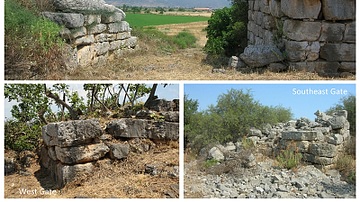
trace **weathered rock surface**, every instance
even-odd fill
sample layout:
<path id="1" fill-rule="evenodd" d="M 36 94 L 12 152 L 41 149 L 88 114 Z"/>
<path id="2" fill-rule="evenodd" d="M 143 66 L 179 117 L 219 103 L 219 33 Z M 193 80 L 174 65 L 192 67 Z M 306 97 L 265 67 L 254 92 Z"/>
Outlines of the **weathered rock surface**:
<path id="1" fill-rule="evenodd" d="M 258 45 L 251 45 L 247 47 L 246 47 L 244 51 L 244 53 L 240 54 L 240 57 L 248 66 L 253 67 L 261 67 L 267 65 L 271 63 L 279 62 L 283 60 L 284 60 L 283 54 L 282 54 L 278 48 L 274 46 Z"/>
<path id="2" fill-rule="evenodd" d="M 51 123 L 47 125 L 42 128 L 42 136 L 46 145 L 49 146 L 58 146 L 62 147 L 77 146 L 82 144 L 86 144 L 92 142 L 94 138 L 100 137 L 102 134 L 102 130 L 98 119 L 91 119 L 89 120 L 80 120 L 65 122 Z"/>
<path id="3" fill-rule="evenodd" d="M 207 198 L 356 198 L 356 186 L 341 180 L 339 172 L 335 170 L 330 170 L 327 175 L 311 165 L 301 167 L 295 172 L 284 169 L 277 169 L 273 167 L 271 158 L 264 161 L 258 162 L 256 166 L 250 169 L 241 169 L 236 172 L 230 173 L 224 173 L 217 175 L 207 174 L 196 170 L 196 162 L 194 161 L 185 164 L 184 189 L 185 197 L 190 197 L 199 196 Z"/>
<path id="4" fill-rule="evenodd" d="M 84 146 L 68 147 L 61 147 L 55 146 L 55 148 L 56 158 L 62 162 L 63 163 L 68 164 L 72 164 L 85 163 L 95 161 L 103 157 L 109 151 L 109 147 L 107 146 L 103 143 L 98 143 L 100 144 L 93 144 Z"/>
<path id="5" fill-rule="evenodd" d="M 298 0 L 286 1 L 282 0 L 281 3 L 281 11 L 286 15 L 289 17 L 296 19 L 305 19 L 303 18 L 312 19 L 318 19 L 318 17 L 320 13 L 321 7 L 321 1 L 319 0 L 306 1 L 302 0 Z"/>
<path id="6" fill-rule="evenodd" d="M 117 160 L 123 159 L 127 157 L 130 151 L 130 147 L 129 144 L 112 144 L 109 146 L 110 150 L 110 158 L 113 159 L 119 159 Z"/>

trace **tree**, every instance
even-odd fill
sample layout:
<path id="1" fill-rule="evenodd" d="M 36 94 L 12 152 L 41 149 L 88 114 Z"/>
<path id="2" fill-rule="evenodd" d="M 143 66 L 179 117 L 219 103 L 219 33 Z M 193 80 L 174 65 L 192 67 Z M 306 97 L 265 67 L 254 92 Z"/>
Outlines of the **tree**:
<path id="1" fill-rule="evenodd" d="M 244 0 L 232 0 L 232 6 L 229 8 L 226 7 L 215 11 L 208 22 L 208 27 L 206 28 L 208 40 L 204 48 L 207 53 L 213 55 L 224 55 L 229 57 L 241 53 L 247 45 L 247 34 L 248 12 L 248 1 Z"/>
<path id="2" fill-rule="evenodd" d="M 231 141 L 237 141 L 248 134 L 251 127 L 260 128 L 265 124 L 274 124 L 280 122 L 284 122 L 288 121 L 292 118 L 292 114 L 290 110 L 280 106 L 264 106 L 258 101 L 254 99 L 250 89 L 245 91 L 234 89 L 230 89 L 227 93 L 222 94 L 218 97 L 217 104 L 209 106 L 208 109 L 202 112 L 197 112 L 198 104 L 197 100 L 193 100 L 185 96 L 184 103 L 184 130 L 186 146 L 190 144 L 192 149 L 199 150 L 208 144 L 224 143 Z"/>

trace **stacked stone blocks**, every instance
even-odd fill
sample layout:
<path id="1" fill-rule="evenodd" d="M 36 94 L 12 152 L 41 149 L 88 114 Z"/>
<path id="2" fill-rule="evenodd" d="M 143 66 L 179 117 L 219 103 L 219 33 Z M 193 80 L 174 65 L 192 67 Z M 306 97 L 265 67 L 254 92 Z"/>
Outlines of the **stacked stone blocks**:
<path id="1" fill-rule="evenodd" d="M 278 46 L 286 56 L 286 60 L 293 69 L 300 70 L 305 70 L 311 72 L 315 72 L 325 76 L 338 76 L 349 73 L 355 74 L 356 70 L 355 63 L 355 0 L 344 0 L 340 1 L 334 0 L 314 0 L 310 1 L 300 0 L 249 0 L 248 22 L 248 45 L 271 45 Z"/>

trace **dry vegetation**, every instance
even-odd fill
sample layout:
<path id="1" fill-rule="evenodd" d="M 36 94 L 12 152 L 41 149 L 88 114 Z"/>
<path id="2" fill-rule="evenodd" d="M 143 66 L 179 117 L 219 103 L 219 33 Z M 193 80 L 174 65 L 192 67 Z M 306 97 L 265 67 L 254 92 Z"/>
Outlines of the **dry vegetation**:
<path id="1" fill-rule="evenodd" d="M 171 142 L 166 144 L 162 143 L 158 143 L 155 149 L 143 154 L 131 154 L 126 160 L 111 162 L 111 160 L 105 159 L 98 162 L 96 171 L 89 176 L 84 176 L 68 184 L 61 190 L 55 190 L 50 194 L 41 193 L 42 190 L 52 190 L 53 182 L 49 180 L 48 176 L 40 171 L 40 167 L 36 160 L 32 162 L 31 167 L 27 169 L 30 175 L 23 175 L 15 174 L 4 177 L 4 194 L 5 198 L 159 198 L 170 197 L 174 198 L 179 196 L 178 177 L 168 176 L 167 172 L 175 166 L 179 166 L 178 156 L 179 152 L 178 147 L 178 142 Z M 143 172 L 146 164 L 156 165 L 161 172 L 160 174 L 152 176 Z M 24 189 L 37 190 L 37 194 L 20 194 L 19 189 Z"/>
<path id="2" fill-rule="evenodd" d="M 279 73 L 267 72 L 269 71 L 244 73 L 234 70 L 228 70 L 223 73 L 213 73 L 214 67 L 219 68 L 226 68 L 225 66 L 211 63 L 202 49 L 206 42 L 206 33 L 203 29 L 207 26 L 207 22 L 198 22 L 193 23 L 155 26 L 156 28 L 170 35 L 175 35 L 181 31 L 186 30 L 195 35 L 198 40 L 196 48 L 180 50 L 174 53 L 157 51 L 150 42 L 140 41 L 139 46 L 137 51 L 128 54 L 120 58 L 114 59 L 105 66 L 99 67 L 83 67 L 66 74 L 65 77 L 57 74 L 51 75 L 49 79 L 57 79 L 86 80 L 90 79 L 111 80 L 331 80 L 335 78 L 331 78 L 320 77 L 315 73 L 292 71 Z M 344 78 L 336 78 L 339 79 L 354 80 L 356 76 Z"/>

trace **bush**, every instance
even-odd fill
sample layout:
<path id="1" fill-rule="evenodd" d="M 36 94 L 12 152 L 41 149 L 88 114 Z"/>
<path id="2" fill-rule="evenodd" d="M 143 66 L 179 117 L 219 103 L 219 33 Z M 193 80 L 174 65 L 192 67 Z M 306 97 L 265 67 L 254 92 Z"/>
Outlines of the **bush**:
<path id="1" fill-rule="evenodd" d="M 209 159 L 211 160 L 206 160 L 204 164 L 204 165 L 205 168 L 209 168 L 214 166 L 218 164 L 220 162 L 215 159 Z"/>
<path id="2" fill-rule="evenodd" d="M 278 156 L 276 158 L 279 164 L 279 166 L 284 168 L 289 169 L 295 168 L 300 164 L 302 157 L 301 153 L 299 153 L 290 149 L 286 149 L 288 150 L 282 150 Z"/>
<path id="3" fill-rule="evenodd" d="M 194 35 L 186 31 L 182 31 L 175 36 L 174 41 L 180 49 L 190 48 L 191 47 L 195 47 L 197 39 L 196 38 Z"/>
<path id="4" fill-rule="evenodd" d="M 335 164 L 335 168 L 340 171 L 341 175 L 342 174 L 346 181 L 350 182 L 355 184 L 356 180 L 356 161 L 353 155 L 348 155 L 344 154 L 340 156 L 339 157 Z"/>
<path id="5" fill-rule="evenodd" d="M 25 69 L 31 69 L 27 66 L 23 67 L 18 64 L 33 64 L 34 68 L 32 69 L 33 73 L 39 74 L 43 74 L 50 70 L 58 67 L 62 56 L 61 52 L 62 40 L 59 36 L 60 27 L 54 23 L 37 15 L 38 10 L 37 9 L 36 4 L 30 4 L 26 7 L 14 0 L 7 0 L 5 3 L 5 63 L 7 69 L 13 69 L 17 71 Z M 28 78 L 20 78 L 23 79 L 30 79 Z"/>
<path id="6" fill-rule="evenodd" d="M 232 6 L 229 8 L 226 7 L 215 11 L 208 22 L 209 24 L 207 28 L 206 28 L 208 40 L 204 48 L 207 53 L 213 55 L 224 55 L 229 57 L 241 53 L 247 45 L 247 38 L 248 6 L 248 2 L 243 0 L 232 0 Z"/>
<path id="7" fill-rule="evenodd" d="M 17 151 L 32 150 L 36 149 L 39 145 L 39 141 L 41 133 L 41 125 L 39 124 L 34 124 L 30 125 L 25 123 L 12 120 L 8 120 L 10 121 L 5 121 L 5 148 L 7 149 L 11 149 Z"/>

